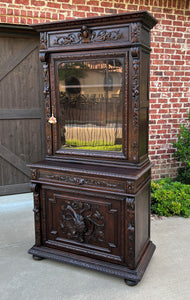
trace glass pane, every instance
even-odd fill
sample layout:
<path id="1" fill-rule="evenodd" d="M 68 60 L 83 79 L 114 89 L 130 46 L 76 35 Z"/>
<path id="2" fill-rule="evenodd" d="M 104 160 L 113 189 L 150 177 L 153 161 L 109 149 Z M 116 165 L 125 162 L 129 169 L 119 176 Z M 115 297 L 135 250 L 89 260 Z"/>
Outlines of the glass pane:
<path id="1" fill-rule="evenodd" d="M 122 73 L 123 71 L 122 66 L 123 64 L 122 59 L 108 59 L 98 61 L 96 60 L 80 62 L 78 61 L 66 63 L 61 63 L 58 70 L 59 78 L 60 115 L 61 127 L 61 143 L 63 148 L 112 151 L 122 151 Z"/>

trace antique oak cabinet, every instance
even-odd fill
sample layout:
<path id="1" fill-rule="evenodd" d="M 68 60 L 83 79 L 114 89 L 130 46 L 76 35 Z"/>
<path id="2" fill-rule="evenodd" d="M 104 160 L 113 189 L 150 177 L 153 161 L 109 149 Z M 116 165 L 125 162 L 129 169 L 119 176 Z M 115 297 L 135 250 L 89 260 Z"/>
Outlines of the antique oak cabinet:
<path id="1" fill-rule="evenodd" d="M 135 285 L 140 281 L 155 249 L 154 245 L 150 240 L 150 184 L 151 164 L 148 158 L 149 74 L 150 42 L 150 30 L 157 22 L 152 16 L 145 11 L 131 13 L 49 23 L 35 25 L 34 27 L 40 34 L 40 59 L 43 65 L 44 98 L 46 121 L 46 135 L 47 155 L 43 161 L 30 165 L 32 174 L 32 188 L 34 195 L 35 235 L 35 245 L 28 251 L 35 259 L 48 258 L 81 266 L 122 277 L 128 285 Z"/>

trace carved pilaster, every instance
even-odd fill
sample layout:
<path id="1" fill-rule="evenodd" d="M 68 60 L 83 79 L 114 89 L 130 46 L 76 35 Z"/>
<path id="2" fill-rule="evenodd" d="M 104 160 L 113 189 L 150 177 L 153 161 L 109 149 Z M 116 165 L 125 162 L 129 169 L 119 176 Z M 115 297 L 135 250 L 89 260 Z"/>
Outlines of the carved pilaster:
<path id="1" fill-rule="evenodd" d="M 39 173 L 37 169 L 31 169 L 31 178 L 32 180 L 36 180 L 38 177 Z"/>
<path id="2" fill-rule="evenodd" d="M 40 197 L 39 192 L 40 188 L 38 184 L 32 184 L 31 189 L 33 192 L 34 202 L 34 206 L 33 213 L 34 211 L 35 228 L 35 244 L 36 246 L 40 246 L 41 244 L 41 220 L 40 203 Z"/>
<path id="3" fill-rule="evenodd" d="M 43 62 L 43 74 L 44 90 L 43 90 L 45 102 L 45 106 L 46 124 L 46 141 L 47 151 L 48 155 L 51 155 L 52 153 L 51 133 L 51 124 L 48 123 L 48 121 L 51 115 L 51 111 L 50 106 L 51 108 L 50 101 L 50 92 L 49 73 L 49 69 L 48 65 L 45 61 L 45 57 L 43 54 L 45 53 L 41 53 L 41 59 Z"/>
<path id="4" fill-rule="evenodd" d="M 126 217 L 127 235 L 127 263 L 129 267 L 129 268 L 134 269 L 135 267 L 135 198 L 129 197 L 127 197 L 126 200 Z"/>
<path id="5" fill-rule="evenodd" d="M 135 186 L 134 181 L 127 181 L 126 184 L 126 192 L 130 194 L 134 194 L 135 190 Z"/>
<path id="6" fill-rule="evenodd" d="M 136 43 L 140 42 L 140 31 L 141 27 L 140 23 L 132 23 L 131 26 L 131 41 L 132 43 Z"/>
<path id="7" fill-rule="evenodd" d="M 123 97 L 124 101 L 123 108 L 124 112 L 123 113 L 123 151 L 125 156 L 127 157 L 128 151 L 128 143 L 127 139 L 128 133 L 128 117 L 127 119 L 128 113 L 128 83 L 127 85 L 129 78 L 129 58 L 128 53 L 127 51 L 124 64 L 125 68 L 125 78 L 123 83 L 122 84 L 124 88 L 124 94 L 125 96 Z"/>
<path id="8" fill-rule="evenodd" d="M 47 49 L 47 33 L 45 32 L 41 32 L 40 35 L 40 49 Z"/>
<path id="9" fill-rule="evenodd" d="M 139 116 L 140 96 L 140 57 L 139 48 L 133 48 L 131 49 L 132 63 L 132 112 L 132 124 L 133 136 L 132 155 L 132 159 L 134 162 L 138 161 L 138 148 L 139 128 Z"/>

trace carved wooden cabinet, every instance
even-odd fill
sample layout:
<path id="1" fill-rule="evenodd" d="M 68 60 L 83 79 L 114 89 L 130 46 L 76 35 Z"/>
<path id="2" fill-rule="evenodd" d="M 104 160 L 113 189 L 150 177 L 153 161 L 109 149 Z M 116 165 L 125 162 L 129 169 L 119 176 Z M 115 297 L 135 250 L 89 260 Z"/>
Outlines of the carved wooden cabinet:
<path id="1" fill-rule="evenodd" d="M 32 172 L 32 187 L 34 194 L 35 236 L 35 244 L 29 251 L 36 259 L 49 258 L 101 271 L 124 278 L 127 284 L 134 285 L 141 279 L 155 249 L 154 245 L 150 240 L 150 180 L 151 164 L 148 158 L 148 130 L 150 29 L 158 22 L 150 15 L 146 11 L 116 15 L 34 25 L 35 29 L 40 32 L 40 58 L 43 64 L 45 113 L 46 117 L 46 133 L 47 155 L 43 161 L 30 165 Z"/>

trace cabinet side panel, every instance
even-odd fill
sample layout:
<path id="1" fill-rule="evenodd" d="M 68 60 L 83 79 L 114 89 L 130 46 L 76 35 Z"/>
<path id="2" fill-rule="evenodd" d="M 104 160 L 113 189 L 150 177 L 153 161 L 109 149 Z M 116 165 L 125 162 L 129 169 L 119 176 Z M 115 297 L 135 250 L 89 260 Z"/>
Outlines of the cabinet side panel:
<path id="1" fill-rule="evenodd" d="M 135 225 L 136 223 L 135 230 L 135 257 L 136 263 L 137 263 L 149 240 L 150 236 L 150 181 L 148 181 L 144 188 L 140 191 L 136 197 L 136 218 Z"/>

